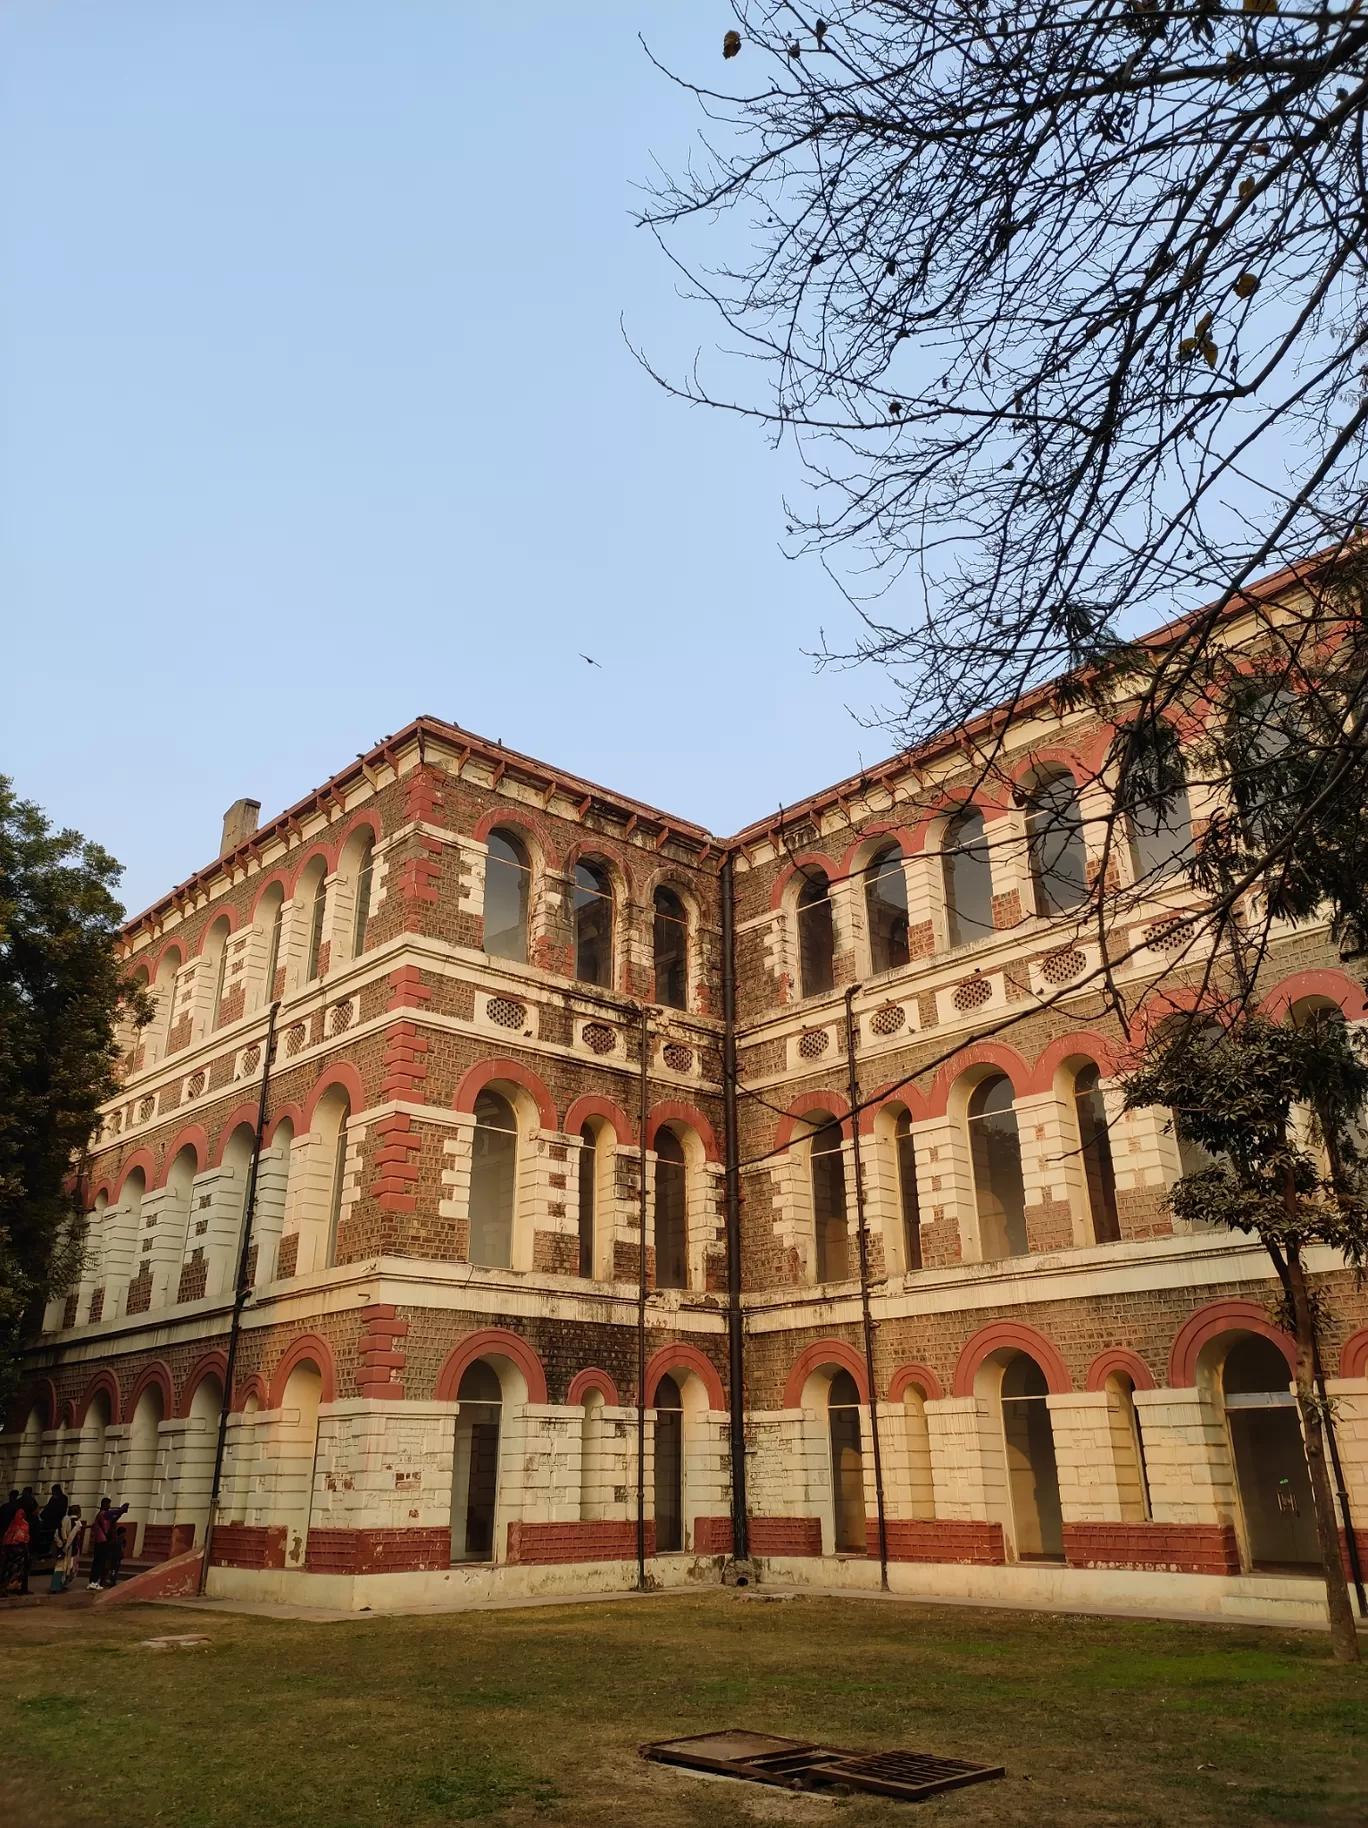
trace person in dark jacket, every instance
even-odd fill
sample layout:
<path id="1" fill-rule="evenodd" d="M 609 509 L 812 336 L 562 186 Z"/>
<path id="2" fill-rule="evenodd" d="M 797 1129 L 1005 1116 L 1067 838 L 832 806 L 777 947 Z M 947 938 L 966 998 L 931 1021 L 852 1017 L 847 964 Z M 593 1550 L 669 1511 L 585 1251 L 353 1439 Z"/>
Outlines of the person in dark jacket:
<path id="1" fill-rule="evenodd" d="M 33 1533 L 35 1555 L 44 1555 L 51 1551 L 60 1525 L 68 1510 L 69 1502 L 59 1483 L 51 1486 L 51 1495 L 38 1515 L 38 1524 Z"/>
<path id="2" fill-rule="evenodd" d="M 92 1551 L 91 1576 L 87 1590 L 102 1590 L 110 1559 L 113 1536 L 119 1519 L 129 1508 L 128 1502 L 115 1509 L 107 1495 L 100 1499 L 99 1508 L 91 1531 Z"/>

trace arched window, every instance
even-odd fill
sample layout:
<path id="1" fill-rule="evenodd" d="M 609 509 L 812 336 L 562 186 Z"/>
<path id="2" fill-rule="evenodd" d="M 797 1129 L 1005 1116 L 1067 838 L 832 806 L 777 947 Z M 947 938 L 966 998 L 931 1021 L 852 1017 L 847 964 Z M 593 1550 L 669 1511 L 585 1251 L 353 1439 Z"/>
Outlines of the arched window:
<path id="1" fill-rule="evenodd" d="M 581 1127 L 578 1181 L 578 1275 L 588 1278 L 594 1275 L 594 1252 L 596 1229 L 598 1177 L 598 1138 L 593 1126 L 587 1122 Z"/>
<path id="2" fill-rule="evenodd" d="M 688 1286 L 687 1181 L 684 1149 L 678 1137 L 669 1129 L 660 1129 L 655 1140 L 656 1158 L 654 1216 L 655 1287 L 682 1289 Z"/>
<path id="3" fill-rule="evenodd" d="M 829 1430 L 832 1476 L 835 1548 L 837 1553 L 867 1554 L 861 1425 L 858 1389 L 849 1371 L 839 1370 L 832 1379 L 828 1397 Z"/>
<path id="4" fill-rule="evenodd" d="M 1104 1387 L 1107 1397 L 1120 1506 L 1123 1521 L 1149 1521 L 1151 1513 L 1146 1463 L 1139 1415 L 1134 1400 L 1134 1382 L 1126 1373 L 1117 1371 L 1106 1376 Z"/>
<path id="5" fill-rule="evenodd" d="M 925 1395 L 919 1387 L 908 1385 L 903 1398 L 906 1449 L 907 1453 L 910 1514 L 913 1518 L 928 1519 L 935 1517 L 934 1480 L 929 1428 L 925 1408 Z"/>
<path id="6" fill-rule="evenodd" d="M 1191 861 L 1193 836 L 1185 773 L 1177 734 L 1167 722 L 1160 722 L 1135 733 L 1123 780 L 1122 800 L 1127 813 L 1133 874 L 1137 882 L 1171 876 Z"/>
<path id="7" fill-rule="evenodd" d="M 477 1562 L 494 1560 L 502 1404 L 502 1391 L 498 1375 L 488 1363 L 478 1359 L 464 1371 L 457 1393 L 458 1408 L 453 1460 L 451 1561 L 455 1562 Z"/>
<path id="8" fill-rule="evenodd" d="M 1001 1397 L 1008 1476 L 1018 1559 L 1029 1561 L 1063 1561 L 1062 1513 L 1053 1432 L 1047 1401 L 1048 1383 L 1038 1364 L 1025 1353 L 1015 1354 L 1007 1363 L 1002 1376 Z"/>
<path id="9" fill-rule="evenodd" d="M 1028 801 L 1027 828 L 1038 915 L 1047 916 L 1064 913 L 1080 905 L 1088 895 L 1087 861 L 1074 780 L 1068 773 L 1059 773 L 1036 786 Z"/>
<path id="10" fill-rule="evenodd" d="M 1079 1070 L 1074 1079 L 1074 1100 L 1083 1170 L 1094 1239 L 1097 1243 L 1116 1241 L 1121 1237 L 1117 1205 L 1115 1177 L 1107 1116 L 1098 1067 L 1091 1062 Z"/>
<path id="11" fill-rule="evenodd" d="M 1230 730 L 1232 789 L 1250 847 L 1264 847 L 1277 840 L 1282 828 L 1282 805 L 1287 789 L 1285 757 L 1292 748 L 1303 749 L 1309 740 L 1302 707 L 1296 695 L 1284 689 L 1264 689 L 1245 694 L 1235 711 Z"/>
<path id="12" fill-rule="evenodd" d="M 325 920 L 327 886 L 326 871 L 320 865 L 314 884 L 309 915 L 309 924 L 305 971 L 305 982 L 312 982 L 320 976 L 321 952 Z"/>
<path id="13" fill-rule="evenodd" d="M 915 1153 L 910 1116 L 904 1109 L 897 1117 L 894 1133 L 894 1142 L 902 1225 L 904 1267 L 907 1271 L 920 1270 L 922 1266 L 920 1225 Z"/>
<path id="14" fill-rule="evenodd" d="M 329 1187 L 327 1263 L 330 1267 L 337 1263 L 338 1227 L 342 1210 L 347 1144 L 347 1126 L 351 1103 L 344 1092 L 333 1105 L 337 1128 L 332 1150 L 331 1175 Z"/>
<path id="15" fill-rule="evenodd" d="M 613 895 L 606 872 L 596 866 L 580 862 L 575 871 L 574 907 L 576 960 L 575 975 L 578 980 L 610 989 L 613 981 Z"/>
<path id="16" fill-rule="evenodd" d="M 355 906 L 352 939 L 352 957 L 358 958 L 365 952 L 367 925 L 369 917 L 374 868 L 374 835 L 367 835 L 357 864 Z"/>
<path id="17" fill-rule="evenodd" d="M 994 932 L 993 889 L 990 858 L 983 817 L 977 810 L 969 809 L 950 822 L 945 833 L 942 854 L 949 943 L 953 947 L 970 944 Z"/>
<path id="18" fill-rule="evenodd" d="M 1025 1220 L 1025 1202 L 1020 1143 L 1011 1082 L 1005 1075 L 996 1075 L 982 1081 L 973 1092 L 968 1109 L 971 1156 L 983 1259 L 992 1260 L 1025 1253 L 1028 1247 Z"/>
<path id="19" fill-rule="evenodd" d="M 839 1123 L 829 1117 L 820 1122 L 810 1144 L 810 1167 L 815 1236 L 816 1280 L 821 1283 L 845 1280 L 848 1275 L 849 1242 L 842 1133 Z"/>
<path id="20" fill-rule="evenodd" d="M 1237 1341 L 1222 1365 L 1221 1386 L 1251 1567 L 1269 1571 L 1300 1571 L 1320 1561 L 1313 1502 L 1302 1434 L 1286 1358 L 1273 1341 L 1253 1334 Z"/>
<path id="21" fill-rule="evenodd" d="M 667 887 L 658 887 L 653 895 L 653 941 L 656 1002 L 668 1007 L 686 1009 L 688 1005 L 688 978 L 687 963 L 688 925 L 686 911 L 680 897 Z"/>
<path id="22" fill-rule="evenodd" d="M 472 1263 L 490 1267 L 511 1267 L 518 1140 L 518 1129 L 513 1107 L 503 1095 L 486 1088 L 476 1098 L 469 1206 L 470 1219 L 468 1257 Z"/>
<path id="23" fill-rule="evenodd" d="M 683 1420 L 681 1392 L 675 1378 L 666 1374 L 658 1381 L 654 1401 L 656 1416 L 654 1435 L 654 1506 L 657 1553 L 675 1552 L 683 1549 Z"/>
<path id="24" fill-rule="evenodd" d="M 829 880 L 822 870 L 806 871 L 796 910 L 799 961 L 800 993 L 804 998 L 832 990 L 834 980 L 834 933 Z"/>
<path id="25" fill-rule="evenodd" d="M 528 853 L 521 840 L 511 832 L 496 830 L 488 836 L 484 886 L 484 950 L 488 955 L 522 963 L 528 960 L 528 922 L 531 875 Z"/>
<path id="26" fill-rule="evenodd" d="M 907 887 L 901 848 L 894 844 L 880 851 L 865 871 L 865 892 L 872 970 L 876 974 L 907 965 L 909 957 Z"/>
<path id="27" fill-rule="evenodd" d="M 214 978 L 212 994 L 207 1016 L 207 1028 L 211 1031 L 219 1028 L 227 973 L 230 932 L 229 923 L 225 920 L 215 921 L 206 942 L 205 950 Z"/>
<path id="28" fill-rule="evenodd" d="M 263 983 L 263 999 L 268 1003 L 275 1001 L 275 984 L 279 964 L 283 922 L 284 892 L 280 885 L 276 885 L 268 891 L 264 901 L 265 916 L 269 923 L 266 960 Z"/>
<path id="29" fill-rule="evenodd" d="M 612 1483 L 607 1477 L 604 1411 L 605 1399 L 602 1391 L 591 1389 L 585 1393 L 581 1430 L 580 1516 L 582 1521 L 599 1520 L 605 1515 L 604 1492 Z"/>

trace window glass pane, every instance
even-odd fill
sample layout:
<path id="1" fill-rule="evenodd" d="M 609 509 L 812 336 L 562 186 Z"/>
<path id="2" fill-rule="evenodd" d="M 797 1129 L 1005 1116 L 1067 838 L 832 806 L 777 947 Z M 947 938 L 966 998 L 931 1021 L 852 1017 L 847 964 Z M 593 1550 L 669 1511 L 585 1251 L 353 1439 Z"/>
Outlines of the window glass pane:
<path id="1" fill-rule="evenodd" d="M 578 1231 L 578 1272 L 581 1277 L 591 1277 L 593 1273 L 593 1262 L 598 1170 L 597 1139 L 592 1127 L 586 1124 L 580 1132 L 581 1148 L 579 1163 Z"/>
<path id="2" fill-rule="evenodd" d="M 1094 1236 L 1097 1242 L 1117 1241 L 1120 1237 L 1114 1169 L 1105 1104 L 1099 1081 L 1099 1069 L 1090 1064 L 1079 1072 L 1075 1081 L 1075 1100 L 1082 1159 Z"/>
<path id="3" fill-rule="evenodd" d="M 954 821 L 947 831 L 943 857 L 950 945 L 957 946 L 970 944 L 993 931 L 992 879 L 988 847 L 983 819 L 979 812 L 969 812 Z"/>
<path id="4" fill-rule="evenodd" d="M 908 961 L 908 915 L 906 881 L 901 850 L 895 846 L 880 853 L 871 863 L 866 873 L 866 904 L 870 941 L 872 969 L 876 974 L 905 965 Z"/>
<path id="5" fill-rule="evenodd" d="M 655 892 L 653 934 L 656 1001 L 668 1007 L 687 1008 L 687 919 L 684 907 L 678 896 L 662 887 Z"/>
<path id="6" fill-rule="evenodd" d="M 1138 882 L 1152 876 L 1167 877 L 1182 869 L 1192 858 L 1193 838 L 1185 775 L 1177 735 L 1168 724 L 1144 733 L 1128 766 L 1122 798 L 1128 811 L 1133 869 Z"/>
<path id="7" fill-rule="evenodd" d="M 338 1119 L 338 1132 L 335 1144 L 330 1191 L 327 1260 L 330 1266 L 336 1263 L 337 1235 L 343 1196 L 347 1142 L 347 1123 L 350 1105 L 344 1104 Z"/>
<path id="8" fill-rule="evenodd" d="M 679 1139 L 668 1129 L 657 1133 L 655 1145 L 656 1154 L 654 1220 L 656 1287 L 681 1289 L 687 1287 L 687 1241 L 686 1172 L 684 1152 Z"/>
<path id="9" fill-rule="evenodd" d="M 527 938 L 530 874 L 526 852 L 520 842 L 509 834 L 494 831 L 488 837 L 484 892 L 484 950 L 488 955 L 526 964 L 528 955 Z"/>
<path id="10" fill-rule="evenodd" d="M 374 850 L 373 841 L 368 840 L 362 853 L 357 876 L 353 940 L 353 957 L 359 957 L 365 950 L 366 930 L 369 913 L 373 874 Z"/>
<path id="11" fill-rule="evenodd" d="M 805 997 L 824 993 L 833 987 L 834 934 L 828 880 L 821 871 L 812 874 L 804 885 L 799 898 L 797 913 L 800 984 L 800 994 Z"/>
<path id="12" fill-rule="evenodd" d="M 1012 1084 L 1003 1074 L 982 1082 L 975 1090 L 969 1106 L 971 1157 L 984 1260 L 993 1260 L 1027 1252 L 1024 1188 L 1018 1128 L 1012 1101 Z"/>
<path id="13" fill-rule="evenodd" d="M 484 1091 L 476 1099 L 471 1178 L 469 1262 L 492 1267 L 509 1267 L 511 1263 L 518 1137 L 513 1110 L 507 1100 L 493 1091 Z"/>
<path id="14" fill-rule="evenodd" d="M 922 1269 L 920 1226 L 914 1147 L 909 1115 L 904 1111 L 898 1117 L 895 1130 L 895 1144 L 903 1231 L 904 1261 L 907 1271 Z"/>
<path id="15" fill-rule="evenodd" d="M 611 891 L 606 876 L 592 866 L 581 864 L 576 867 L 574 899 L 576 942 L 576 977 L 581 981 L 607 988 L 612 984 L 613 909 Z"/>
<path id="16" fill-rule="evenodd" d="M 811 1149 L 811 1174 L 815 1232 L 816 1278 L 818 1282 L 839 1281 L 847 1278 L 849 1257 L 844 1162 L 840 1125 L 830 1121 L 814 1134 Z"/>
<path id="17" fill-rule="evenodd" d="M 276 899 L 271 922 L 264 986 L 265 996 L 268 1002 L 274 1000 L 274 985 L 279 962 L 279 953 L 283 922 L 283 894 Z"/>
<path id="18" fill-rule="evenodd" d="M 1027 823 L 1038 913 L 1049 916 L 1077 907 L 1087 896 L 1087 866 L 1080 816 L 1072 777 L 1063 774 L 1037 788 L 1033 794 Z"/>
<path id="19" fill-rule="evenodd" d="M 673 1379 L 666 1376 L 659 1381 L 654 1401 L 656 1416 L 654 1435 L 654 1473 L 653 1488 L 657 1552 L 679 1552 L 683 1547 L 683 1444 L 680 1393 Z"/>
<path id="20" fill-rule="evenodd" d="M 311 981 L 318 977 L 326 900 L 326 876 L 320 875 L 313 895 L 306 963 L 305 980 Z"/>

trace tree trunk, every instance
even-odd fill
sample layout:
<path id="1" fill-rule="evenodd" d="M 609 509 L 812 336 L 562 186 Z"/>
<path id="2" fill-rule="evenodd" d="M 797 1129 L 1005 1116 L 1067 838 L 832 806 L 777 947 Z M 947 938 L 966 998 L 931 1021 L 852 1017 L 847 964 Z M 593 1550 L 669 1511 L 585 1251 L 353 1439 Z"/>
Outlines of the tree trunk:
<path id="1" fill-rule="evenodd" d="M 1326 1589 L 1332 1644 L 1336 1659 L 1347 1662 L 1359 1661 L 1357 1634 L 1339 1536 L 1339 1525 L 1327 1463 L 1323 1424 L 1314 1381 L 1315 1347 L 1313 1314 L 1300 1255 L 1294 1245 L 1288 1248 L 1287 1265 L 1295 1329 L 1296 1355 L 1296 1392 L 1302 1424 Z"/>

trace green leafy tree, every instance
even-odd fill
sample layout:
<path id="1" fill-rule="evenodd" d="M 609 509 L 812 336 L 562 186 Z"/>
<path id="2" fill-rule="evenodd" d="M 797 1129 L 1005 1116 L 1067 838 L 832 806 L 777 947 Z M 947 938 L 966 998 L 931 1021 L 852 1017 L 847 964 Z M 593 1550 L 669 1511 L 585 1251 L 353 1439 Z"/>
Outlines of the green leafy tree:
<path id="1" fill-rule="evenodd" d="M 1126 1107 L 1168 1106 L 1178 1137 L 1207 1151 L 1212 1164 L 1182 1177 L 1167 1195 L 1174 1215 L 1189 1222 L 1223 1226 L 1258 1237 L 1274 1265 L 1282 1290 L 1280 1320 L 1296 1341 L 1295 1378 L 1336 1656 L 1349 1662 L 1358 1658 L 1355 1628 L 1341 1553 L 1336 1512 L 1326 1453 L 1327 1414 L 1318 1387 L 1318 1296 L 1307 1280 L 1305 1253 L 1314 1244 L 1330 1245 L 1361 1273 L 1368 1260 L 1368 1168 L 1359 1121 L 1368 1097 L 1368 1059 L 1337 1011 L 1277 1023 L 1237 1008 L 1222 1021 L 1200 1010 L 1161 1031 L 1141 1068 L 1126 1077 Z"/>
<path id="2" fill-rule="evenodd" d="M 113 892 L 122 868 L 108 853 L 73 830 L 54 831 L 39 807 L 16 797 L 10 780 L 0 775 L 0 1391 L 14 1376 L 19 1338 L 49 1297 L 70 1287 L 82 1270 L 83 1228 L 78 1192 L 78 1164 L 98 1125 L 98 1108 L 117 1089 L 119 1056 L 114 1027 L 122 1016 L 145 1022 L 151 1012 L 144 993 L 123 978 L 113 946 L 123 911 Z"/>

